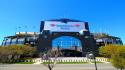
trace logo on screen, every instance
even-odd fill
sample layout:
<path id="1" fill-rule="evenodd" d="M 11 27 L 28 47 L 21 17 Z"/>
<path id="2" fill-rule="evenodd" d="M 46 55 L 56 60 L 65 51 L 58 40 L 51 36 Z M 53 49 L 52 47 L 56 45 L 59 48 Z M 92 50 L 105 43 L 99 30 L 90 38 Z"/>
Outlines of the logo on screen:
<path id="1" fill-rule="evenodd" d="M 77 27 L 78 27 L 81 25 L 79 24 L 74 25 Z"/>
<path id="2" fill-rule="evenodd" d="M 57 25 L 54 24 L 49 24 L 53 27 Z"/>

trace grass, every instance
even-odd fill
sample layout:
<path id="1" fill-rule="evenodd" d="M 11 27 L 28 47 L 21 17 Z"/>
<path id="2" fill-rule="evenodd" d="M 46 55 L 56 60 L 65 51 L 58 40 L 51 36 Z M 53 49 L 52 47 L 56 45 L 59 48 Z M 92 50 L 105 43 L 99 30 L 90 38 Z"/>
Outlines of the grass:
<path id="1" fill-rule="evenodd" d="M 89 62 L 59 62 L 56 64 L 84 64 Z"/>
<path id="2" fill-rule="evenodd" d="M 89 62 L 87 62 L 59 62 L 56 64 L 85 64 Z M 44 63 L 40 63 L 43 64 L 48 64 L 50 62 L 42 62 Z M 96 63 L 102 63 L 104 62 L 96 61 Z M 91 63 L 95 63 L 93 60 Z M 50 63 L 53 64 L 53 62 Z"/>
<path id="3" fill-rule="evenodd" d="M 103 63 L 103 62 L 96 61 L 96 63 Z M 95 63 L 94 61 L 91 63 Z"/>
<path id="4" fill-rule="evenodd" d="M 16 62 L 18 63 L 13 63 L 16 64 L 33 64 L 35 62 Z"/>
<path id="5" fill-rule="evenodd" d="M 35 62 L 7 62 L 5 63 L 5 62 L 1 64 L 33 64 Z"/>
<path id="6" fill-rule="evenodd" d="M 56 64 L 84 64 L 89 62 L 59 62 Z M 50 62 L 44 62 L 41 64 L 48 64 Z M 50 63 L 53 64 L 53 62 Z"/>
<path id="7" fill-rule="evenodd" d="M 52 64 L 55 62 L 44 62 L 40 64 L 50 64 L 48 63 Z"/>

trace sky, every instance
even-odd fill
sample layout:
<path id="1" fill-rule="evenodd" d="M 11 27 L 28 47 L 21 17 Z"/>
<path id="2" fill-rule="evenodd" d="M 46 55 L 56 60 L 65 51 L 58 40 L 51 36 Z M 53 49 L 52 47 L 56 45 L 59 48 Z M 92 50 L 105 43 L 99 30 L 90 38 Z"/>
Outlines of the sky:
<path id="1" fill-rule="evenodd" d="M 3 39 L 3 38 L 7 36 L 13 35 L 16 33 L 14 32 L 25 31 L 32 31 L 39 32 L 40 25 L 40 21 L 44 20 L 53 19 L 65 18 L 81 20 L 81 21 L 85 21 L 89 22 L 90 31 L 93 32 L 104 32 L 114 36 L 120 37 L 122 40 L 124 44 L 125 42 L 125 29 L 124 31 L 125 25 L 125 0 L 0 0 L 0 44 Z"/>

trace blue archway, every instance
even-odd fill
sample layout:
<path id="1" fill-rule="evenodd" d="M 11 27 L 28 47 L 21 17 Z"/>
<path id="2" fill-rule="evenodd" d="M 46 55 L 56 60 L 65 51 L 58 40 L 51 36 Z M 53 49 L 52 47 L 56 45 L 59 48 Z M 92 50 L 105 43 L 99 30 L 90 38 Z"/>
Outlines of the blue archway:
<path id="1" fill-rule="evenodd" d="M 81 41 L 77 38 L 70 36 L 62 36 L 58 37 L 52 40 L 52 47 L 56 47 L 59 46 L 61 48 L 68 49 L 75 46 L 78 47 L 82 47 Z"/>

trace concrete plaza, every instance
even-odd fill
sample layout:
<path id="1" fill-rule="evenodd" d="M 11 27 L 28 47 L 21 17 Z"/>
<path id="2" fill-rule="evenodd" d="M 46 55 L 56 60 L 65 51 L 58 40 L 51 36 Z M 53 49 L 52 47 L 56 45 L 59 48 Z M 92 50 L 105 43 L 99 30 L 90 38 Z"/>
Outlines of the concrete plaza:
<path id="1" fill-rule="evenodd" d="M 0 70 L 47 70 L 49 69 L 45 66 L 41 64 L 1 64 L 0 66 Z M 94 64 L 60 64 L 56 65 L 53 69 L 54 70 L 95 70 Z M 98 70 L 119 70 L 115 68 L 109 63 L 105 64 L 107 63 L 99 63 L 97 64 Z"/>

